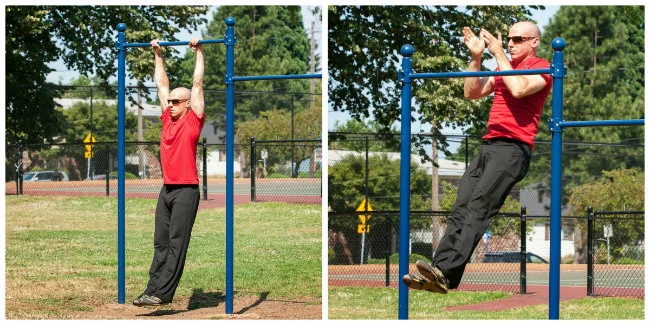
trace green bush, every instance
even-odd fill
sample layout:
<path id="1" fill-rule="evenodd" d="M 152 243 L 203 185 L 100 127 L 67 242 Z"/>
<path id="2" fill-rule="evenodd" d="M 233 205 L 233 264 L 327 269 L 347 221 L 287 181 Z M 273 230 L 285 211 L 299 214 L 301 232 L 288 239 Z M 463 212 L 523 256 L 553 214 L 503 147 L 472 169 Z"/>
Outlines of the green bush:
<path id="1" fill-rule="evenodd" d="M 431 261 L 427 258 L 421 255 L 417 254 L 410 254 L 409 257 L 409 263 L 412 264 L 414 263 L 418 260 L 424 260 L 430 263 Z M 385 264 L 385 258 L 372 258 L 367 261 L 367 264 Z M 389 258 L 390 265 L 391 264 L 398 264 L 399 262 L 399 255 L 397 252 L 396 254 L 392 254 Z"/>
<path id="2" fill-rule="evenodd" d="M 640 261 L 629 257 L 620 257 L 622 258 L 614 259 L 612 260 L 612 264 L 621 265 L 635 265 L 644 264 L 644 261 L 642 256 Z"/>
<path id="3" fill-rule="evenodd" d="M 125 171 L 125 179 L 137 179 L 139 178 L 135 175 L 131 173 Z M 118 172 L 116 171 L 109 173 L 110 176 L 117 176 Z"/>
<path id="4" fill-rule="evenodd" d="M 336 254 L 334 250 L 335 249 L 329 248 L 328 251 L 328 264 L 333 264 L 336 258 Z"/>

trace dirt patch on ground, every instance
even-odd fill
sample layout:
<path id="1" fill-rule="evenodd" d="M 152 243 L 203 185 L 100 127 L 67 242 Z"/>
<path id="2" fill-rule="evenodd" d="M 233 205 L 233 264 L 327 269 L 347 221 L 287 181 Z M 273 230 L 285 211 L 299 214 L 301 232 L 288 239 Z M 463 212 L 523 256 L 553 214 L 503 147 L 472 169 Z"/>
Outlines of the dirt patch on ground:
<path id="1" fill-rule="evenodd" d="M 199 302 L 191 302 L 189 298 L 175 301 L 172 304 L 160 307 L 136 307 L 129 303 L 123 304 L 114 303 L 96 306 L 87 311 L 73 311 L 65 312 L 65 318 L 70 319 L 112 320 L 119 319 L 182 320 L 248 319 L 273 320 L 318 320 L 322 318 L 322 302 L 320 298 L 299 298 L 294 300 L 264 299 L 254 296 L 247 297 L 234 297 L 233 314 L 225 314 L 225 303 L 222 298 L 218 301 L 210 299 Z M 7 309 L 11 310 L 11 303 L 7 301 Z M 12 318 L 11 314 L 7 314 L 8 319 Z"/>

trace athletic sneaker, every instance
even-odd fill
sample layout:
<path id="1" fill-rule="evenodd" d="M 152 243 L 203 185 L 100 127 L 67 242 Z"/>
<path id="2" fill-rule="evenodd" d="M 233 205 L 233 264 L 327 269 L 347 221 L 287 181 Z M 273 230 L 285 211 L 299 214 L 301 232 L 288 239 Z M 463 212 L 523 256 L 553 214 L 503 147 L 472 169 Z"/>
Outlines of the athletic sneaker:
<path id="1" fill-rule="evenodd" d="M 409 288 L 419 290 L 423 290 L 438 293 L 445 294 L 448 292 L 442 288 L 431 281 L 427 279 L 422 275 L 406 274 L 402 279 L 403 283 L 409 287 Z"/>
<path id="2" fill-rule="evenodd" d="M 419 260 L 415 263 L 418 270 L 426 279 L 430 280 L 433 284 L 441 289 L 446 294 L 448 290 L 449 285 L 449 281 L 444 275 L 441 270 L 436 267 L 434 267 L 427 262 L 423 260 Z"/>
<path id="3" fill-rule="evenodd" d="M 168 303 L 159 298 L 155 296 L 143 294 L 137 298 L 133 301 L 133 305 L 138 306 L 159 306 L 164 305 Z"/>

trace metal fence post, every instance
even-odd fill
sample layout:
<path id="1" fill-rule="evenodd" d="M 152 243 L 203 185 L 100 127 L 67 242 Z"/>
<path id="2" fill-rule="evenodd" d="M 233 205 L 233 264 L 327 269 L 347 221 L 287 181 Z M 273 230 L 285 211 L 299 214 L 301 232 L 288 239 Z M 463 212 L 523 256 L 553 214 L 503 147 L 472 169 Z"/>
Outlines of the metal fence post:
<path id="1" fill-rule="evenodd" d="M 105 179 L 106 189 L 106 196 L 107 198 L 110 194 L 110 187 L 109 183 L 110 177 L 111 165 L 110 144 L 106 143 L 107 162 L 106 165 L 106 175 Z"/>
<path id="2" fill-rule="evenodd" d="M 588 251 L 587 254 L 587 296 L 593 296 L 593 292 L 594 282 L 593 284 L 594 277 L 594 273 L 593 266 L 594 262 L 593 257 L 594 254 L 593 249 L 593 243 L 595 224 L 594 226 L 595 217 L 593 212 L 593 208 L 590 204 L 587 211 L 588 225 L 587 233 L 588 231 L 587 238 Z"/>
<path id="3" fill-rule="evenodd" d="M 16 149 L 16 166 L 15 164 L 16 170 L 16 194 L 18 195 L 22 195 L 23 193 L 23 174 L 22 163 L 23 149 L 22 140 L 19 139 L 17 142 Z"/>
<path id="4" fill-rule="evenodd" d="M 527 234 L 526 229 L 526 215 L 527 211 L 525 206 L 522 206 L 520 213 L 520 241 L 521 245 L 520 252 L 520 294 L 526 294 L 527 289 L 526 286 L 527 283 L 526 272 L 527 252 L 526 243 Z"/>
<path id="5" fill-rule="evenodd" d="M 207 200 L 208 191 L 207 188 L 207 152 L 206 137 L 203 137 L 202 143 L 203 167 L 203 194 L 204 200 Z"/>
<path id="6" fill-rule="evenodd" d="M 390 216 L 387 212 L 386 214 L 385 221 L 385 229 L 386 227 L 385 236 L 385 241 L 384 239 L 385 247 L 385 263 L 386 271 L 385 286 L 388 287 L 390 286 L 390 252 L 391 254 L 390 247 L 390 243 L 391 227 Z"/>
<path id="7" fill-rule="evenodd" d="M 255 180 L 256 176 L 255 172 L 256 166 L 255 161 L 256 153 L 256 149 L 255 138 L 251 136 L 250 140 L 251 152 L 250 150 L 251 180 L 251 201 L 255 203 L 256 197 L 256 191 Z"/>

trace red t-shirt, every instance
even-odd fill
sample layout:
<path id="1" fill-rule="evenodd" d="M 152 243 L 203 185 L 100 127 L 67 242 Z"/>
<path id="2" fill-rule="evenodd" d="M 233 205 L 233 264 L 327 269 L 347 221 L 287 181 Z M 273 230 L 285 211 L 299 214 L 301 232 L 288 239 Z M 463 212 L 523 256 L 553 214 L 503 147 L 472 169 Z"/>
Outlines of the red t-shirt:
<path id="1" fill-rule="evenodd" d="M 552 77 L 548 74 L 540 74 L 546 82 L 544 88 L 537 92 L 528 96 L 517 99 L 511 95 L 504 82 L 501 76 L 495 76 L 494 92 L 494 96 L 488 122 L 487 133 L 483 138 L 485 140 L 496 138 L 506 138 L 521 141 L 530 145 L 531 149 L 534 147 L 534 139 L 538 130 L 538 124 L 544 103 L 551 89 L 552 83 Z M 546 69 L 550 66 L 549 62 L 544 59 L 536 57 L 532 57 L 525 60 L 518 65 L 511 61 L 510 62 L 514 70 L 537 69 Z"/>
<path id="2" fill-rule="evenodd" d="M 162 128 L 160 146 L 160 154 L 163 172 L 164 184 L 199 184 L 196 162 L 197 143 L 205 120 L 205 115 L 200 118 L 191 110 L 175 121 L 171 118 L 170 106 L 161 114 Z"/>

